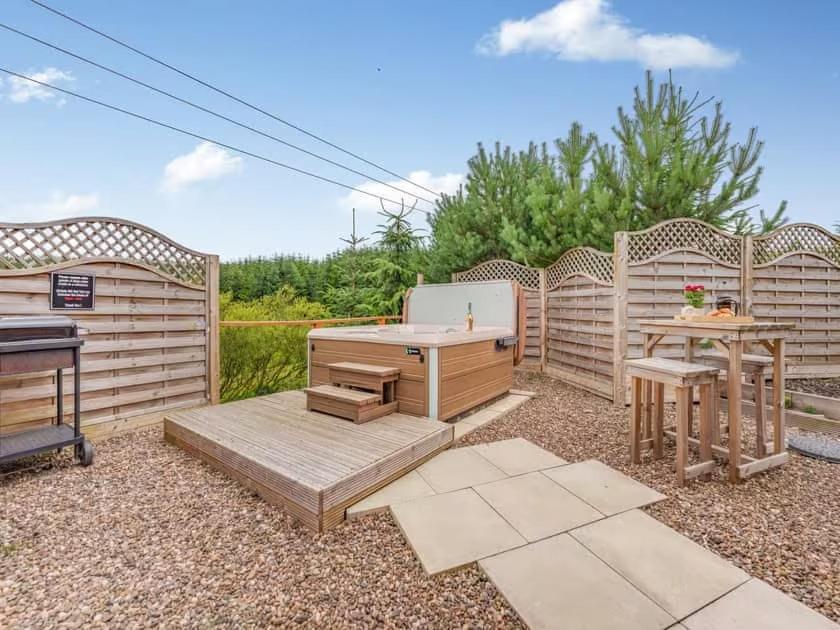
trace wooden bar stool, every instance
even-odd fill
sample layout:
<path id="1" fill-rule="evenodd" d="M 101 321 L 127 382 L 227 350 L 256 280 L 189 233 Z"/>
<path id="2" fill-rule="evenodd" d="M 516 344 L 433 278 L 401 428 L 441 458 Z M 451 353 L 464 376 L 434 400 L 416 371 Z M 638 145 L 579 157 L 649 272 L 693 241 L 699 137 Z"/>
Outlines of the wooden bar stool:
<path id="1" fill-rule="evenodd" d="M 651 440 L 655 458 L 662 458 L 662 440 L 664 434 L 673 435 L 677 441 L 676 468 L 678 484 L 683 485 L 687 479 L 712 472 L 714 465 L 712 450 L 712 427 L 720 421 L 713 417 L 714 404 L 713 399 L 720 369 L 706 365 L 653 357 L 629 360 L 625 362 L 627 373 L 632 378 L 632 409 L 630 433 L 631 443 L 631 461 L 638 464 L 641 460 L 642 438 L 642 392 L 646 382 L 652 383 L 654 403 L 653 408 L 653 427 Z M 674 386 L 676 396 L 676 431 L 666 431 L 664 427 L 664 385 Z M 693 402 L 689 396 L 692 387 L 699 387 L 700 405 L 699 439 L 695 440 L 689 434 L 690 420 L 693 416 Z M 700 463 L 693 466 L 687 466 L 689 443 L 696 443 L 699 448 Z"/>
<path id="2" fill-rule="evenodd" d="M 756 429 L 756 451 L 759 458 L 767 455 L 766 414 L 767 399 L 766 394 L 766 379 L 772 376 L 773 357 L 753 354 L 742 354 L 742 372 L 754 386 L 754 394 Z M 728 357 L 722 353 L 712 351 L 701 354 L 698 358 L 700 362 L 723 370 L 727 369 L 729 361 Z M 718 421 L 713 427 L 713 443 L 720 444 L 720 425 Z M 715 408 L 719 410 L 719 398 L 716 394 L 714 402 Z M 715 416 L 719 418 L 719 413 Z"/>

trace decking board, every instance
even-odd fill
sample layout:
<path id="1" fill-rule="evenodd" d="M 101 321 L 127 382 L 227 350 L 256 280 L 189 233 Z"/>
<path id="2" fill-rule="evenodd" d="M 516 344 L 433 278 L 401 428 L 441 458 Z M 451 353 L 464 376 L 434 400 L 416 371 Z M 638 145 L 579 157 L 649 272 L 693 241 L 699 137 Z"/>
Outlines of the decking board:
<path id="1" fill-rule="evenodd" d="M 346 420 L 307 410 L 305 396 L 298 391 L 278 393 L 257 398 L 197 409 L 173 412 L 166 415 L 164 421 L 166 439 L 255 491 L 270 503 L 283 505 L 297 518 L 311 528 L 322 531 L 341 523 L 346 508 L 451 445 L 453 441 L 453 426 L 427 419 L 396 413 L 358 425 Z"/>

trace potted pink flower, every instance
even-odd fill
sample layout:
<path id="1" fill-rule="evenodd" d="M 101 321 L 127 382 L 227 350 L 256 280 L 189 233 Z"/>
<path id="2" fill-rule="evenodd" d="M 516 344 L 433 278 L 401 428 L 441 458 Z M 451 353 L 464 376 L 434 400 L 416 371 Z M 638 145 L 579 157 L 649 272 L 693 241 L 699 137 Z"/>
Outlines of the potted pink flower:
<path id="1" fill-rule="evenodd" d="M 705 289 L 703 284 L 686 284 L 683 289 L 683 294 L 687 304 L 682 310 L 682 316 L 698 315 L 702 315 L 705 298 Z"/>

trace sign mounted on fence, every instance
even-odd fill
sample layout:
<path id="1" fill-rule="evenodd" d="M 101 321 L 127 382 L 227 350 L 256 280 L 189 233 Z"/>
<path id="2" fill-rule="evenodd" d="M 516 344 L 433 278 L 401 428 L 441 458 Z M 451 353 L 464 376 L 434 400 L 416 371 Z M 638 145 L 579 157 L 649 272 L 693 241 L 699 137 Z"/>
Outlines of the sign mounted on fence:
<path id="1" fill-rule="evenodd" d="M 50 310 L 93 310 L 95 305 L 95 275 L 54 272 L 50 274 Z"/>

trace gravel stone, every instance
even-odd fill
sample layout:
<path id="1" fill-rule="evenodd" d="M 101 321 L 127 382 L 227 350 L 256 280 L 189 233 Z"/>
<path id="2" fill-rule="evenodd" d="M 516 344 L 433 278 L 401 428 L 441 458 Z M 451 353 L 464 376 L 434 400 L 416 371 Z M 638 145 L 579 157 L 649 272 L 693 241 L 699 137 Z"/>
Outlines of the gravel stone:
<path id="1" fill-rule="evenodd" d="M 73 465 L 68 456 L 50 456 L 0 470 L 0 600 L 0 628 L 123 628 L 180 627 L 187 628 L 322 627 L 335 628 L 522 627 L 512 609 L 476 566 L 440 577 L 427 577 L 388 513 L 355 520 L 324 534 L 316 534 L 296 523 L 282 508 L 273 507 L 232 480 L 163 441 L 162 429 L 155 427 L 98 443 L 97 460 L 89 469 Z"/>
<path id="2" fill-rule="evenodd" d="M 808 393 L 840 399 L 840 377 L 832 378 L 789 379 L 786 379 L 786 389 Z"/>
<path id="3" fill-rule="evenodd" d="M 498 591 L 475 566 L 428 578 L 389 514 L 370 515 L 318 536 L 295 522 L 282 508 L 275 508 L 238 484 L 162 440 L 161 428 L 151 428 L 100 442 L 93 467 L 72 466 L 68 455 L 54 455 L 0 468 L 0 628 L 289 627 L 370 628 L 378 627 L 517 628 L 523 625 Z M 669 445 L 664 460 L 630 465 L 627 456 L 628 412 L 583 391 L 536 374 L 517 373 L 516 388 L 537 391 L 537 396 L 511 413 L 463 438 L 463 445 L 522 436 L 571 462 L 596 458 L 671 497 L 646 509 L 649 514 L 834 620 L 840 622 L 840 467 L 791 453 L 791 463 L 732 487 L 720 469 L 714 481 L 675 486 L 673 445 Z"/>

